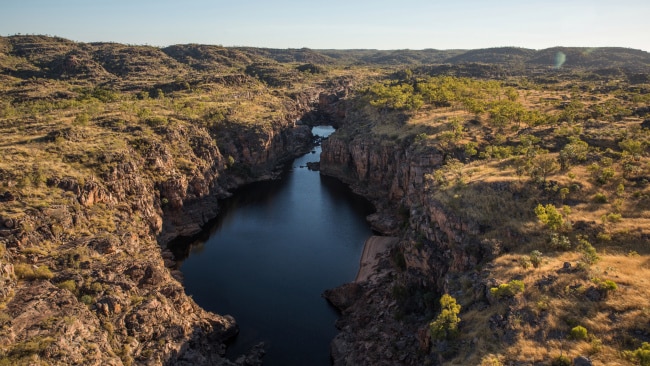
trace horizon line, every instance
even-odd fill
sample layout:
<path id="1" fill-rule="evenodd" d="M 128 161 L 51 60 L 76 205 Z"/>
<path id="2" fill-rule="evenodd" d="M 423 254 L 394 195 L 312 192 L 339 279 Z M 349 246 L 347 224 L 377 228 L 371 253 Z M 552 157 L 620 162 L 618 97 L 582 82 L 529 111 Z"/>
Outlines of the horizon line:
<path id="1" fill-rule="evenodd" d="M 82 41 L 62 36 L 46 34 L 37 34 L 16 33 L 2 36 L 6 38 L 24 36 L 37 36 L 62 39 L 78 43 L 85 43 L 90 44 L 105 43 L 120 44 L 130 46 L 144 46 L 158 48 L 164 48 L 181 45 L 190 45 L 213 46 L 227 48 L 250 48 L 265 49 L 288 50 L 299 50 L 303 49 L 316 50 L 351 51 L 364 51 L 362 50 L 376 51 L 466 51 L 511 48 L 539 51 L 557 48 L 599 49 L 611 49 L 615 48 L 642 51 L 650 54 L 650 50 L 625 46 L 568 46 L 558 45 L 541 48 L 535 48 L 520 46 L 503 46 L 505 45 L 473 48 L 436 48 L 432 47 L 420 48 L 388 48 L 384 49 L 380 48 L 317 48 L 305 46 L 299 47 L 278 47 L 262 46 L 240 45 L 225 45 L 217 43 L 199 43 L 195 42 L 177 43 L 173 43 L 165 45 L 158 45 L 146 43 L 129 43 L 117 41 L 108 41 L 104 40 L 90 41 Z"/>

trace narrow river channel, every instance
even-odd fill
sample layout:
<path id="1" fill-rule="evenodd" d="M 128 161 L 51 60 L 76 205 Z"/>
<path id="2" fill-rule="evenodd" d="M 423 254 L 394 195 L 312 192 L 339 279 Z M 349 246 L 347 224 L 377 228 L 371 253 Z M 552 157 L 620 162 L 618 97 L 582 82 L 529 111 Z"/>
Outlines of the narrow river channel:
<path id="1" fill-rule="evenodd" d="M 305 163 L 319 161 L 320 146 L 315 151 L 295 160 L 281 180 L 254 183 L 236 191 L 233 197 L 223 202 L 220 214 L 201 240 L 191 244 L 188 257 L 183 260 L 180 268 L 185 277 L 184 284 L 187 292 L 203 308 L 217 313 L 234 315 L 240 327 L 240 334 L 229 347 L 228 356 L 234 358 L 260 342 L 266 342 L 265 365 L 330 365 L 329 344 L 337 332 L 334 326 L 337 314 L 321 295 L 324 290 L 352 281 L 356 274 L 364 242 L 372 233 L 364 217 L 374 211 L 369 202 L 354 194 L 341 182 L 307 169 Z M 335 130 L 322 126 L 313 128 L 314 135 L 327 136 Z"/>

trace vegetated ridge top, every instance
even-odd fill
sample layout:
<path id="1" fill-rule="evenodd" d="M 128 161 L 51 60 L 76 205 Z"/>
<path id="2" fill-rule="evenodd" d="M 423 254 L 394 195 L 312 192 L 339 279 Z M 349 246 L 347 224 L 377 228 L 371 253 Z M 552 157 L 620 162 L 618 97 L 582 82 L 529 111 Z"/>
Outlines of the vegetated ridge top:
<path id="1" fill-rule="evenodd" d="M 402 65 L 484 63 L 510 68 L 525 69 L 552 68 L 576 68 L 597 69 L 620 68 L 634 72 L 647 72 L 650 68 L 650 53 L 640 50 L 617 47 L 555 47 L 541 50 L 513 47 L 503 47 L 467 50 L 438 50 L 434 49 L 412 50 L 408 49 L 396 50 L 353 49 L 349 50 L 319 49 L 302 48 L 298 49 L 285 49 L 242 47 L 226 47 L 215 45 L 189 44 L 174 45 L 162 48 L 149 46 L 126 45 L 115 43 L 79 43 L 62 38 L 36 35 L 17 35 L 0 38 L 0 67 L 5 71 L 15 71 L 6 61 L 8 56 L 23 58 L 50 73 L 62 71 L 60 65 L 71 58 L 95 70 L 99 65 L 110 73 L 120 75 L 138 73 L 151 68 L 161 72 L 173 71 L 183 73 L 213 69 L 222 70 L 239 67 L 263 59 L 284 63 L 296 62 L 329 65 L 341 64 L 360 65 L 381 65 L 385 66 Z"/>

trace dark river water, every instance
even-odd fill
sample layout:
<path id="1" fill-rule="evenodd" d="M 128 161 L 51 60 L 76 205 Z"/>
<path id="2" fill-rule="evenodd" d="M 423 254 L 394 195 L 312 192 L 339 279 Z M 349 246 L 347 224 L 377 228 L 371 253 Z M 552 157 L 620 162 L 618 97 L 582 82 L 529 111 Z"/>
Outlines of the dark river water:
<path id="1" fill-rule="evenodd" d="M 338 315 L 321 295 L 324 290 L 352 281 L 356 275 L 364 242 L 372 233 L 364 217 L 374 211 L 371 204 L 353 193 L 341 182 L 307 169 L 305 163 L 319 160 L 320 146 L 315 151 L 295 160 L 283 178 L 275 181 L 254 183 L 237 190 L 232 198 L 223 201 L 220 214 L 201 240 L 191 244 L 189 255 L 181 264 L 186 291 L 203 308 L 221 314 L 234 315 L 240 327 L 240 333 L 233 343 L 229 345 L 228 356 L 234 358 L 261 341 L 266 343 L 265 365 L 330 365 L 329 344 L 338 331 L 333 327 Z M 314 135 L 326 136 L 334 130 L 330 127 L 314 127 Z"/>

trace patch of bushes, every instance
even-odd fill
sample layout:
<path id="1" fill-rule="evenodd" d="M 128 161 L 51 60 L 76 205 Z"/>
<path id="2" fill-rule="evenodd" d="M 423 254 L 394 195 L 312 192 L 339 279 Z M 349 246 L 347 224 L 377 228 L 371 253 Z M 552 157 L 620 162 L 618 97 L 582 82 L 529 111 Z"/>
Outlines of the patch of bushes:
<path id="1" fill-rule="evenodd" d="M 643 342 L 642 346 L 637 349 L 633 351 L 624 351 L 624 355 L 626 359 L 634 362 L 638 362 L 642 366 L 650 366 L 650 342 Z"/>
<path id="2" fill-rule="evenodd" d="M 618 289 L 618 288 L 617 284 L 613 281 L 609 280 L 600 280 L 602 279 L 596 277 L 592 279 L 592 283 L 593 281 L 598 287 L 600 289 L 608 291 L 613 291 Z"/>
<path id="3" fill-rule="evenodd" d="M 97 282 L 93 282 L 90 287 L 90 291 L 94 292 L 95 293 L 99 293 L 103 291 L 103 287 L 101 283 Z"/>
<path id="4" fill-rule="evenodd" d="M 594 163 L 588 167 L 588 171 L 590 172 L 591 176 L 598 185 L 603 185 L 609 182 L 615 175 L 614 169 L 609 166 L 601 166 L 597 163 Z"/>
<path id="5" fill-rule="evenodd" d="M 589 147 L 589 145 L 585 142 L 576 137 L 570 137 L 571 142 L 569 143 L 560 151 L 559 158 L 562 170 L 566 170 L 572 165 L 586 160 Z"/>
<path id="6" fill-rule="evenodd" d="M 603 280 L 597 277 L 592 279 L 592 281 L 597 287 L 603 297 L 606 298 L 609 294 L 610 292 L 615 291 L 618 289 L 618 285 L 613 281 L 609 280 Z"/>
<path id="7" fill-rule="evenodd" d="M 572 244 L 571 243 L 568 237 L 563 235 L 558 235 L 557 233 L 553 233 L 550 237 L 549 245 L 551 249 L 565 251 L 571 249 Z"/>
<path id="8" fill-rule="evenodd" d="M 23 263 L 19 263 L 14 266 L 14 271 L 17 277 L 21 279 L 29 280 L 42 279 L 51 279 L 54 275 L 51 271 L 48 266 L 44 265 L 36 267 L 28 264 Z"/>
<path id="9" fill-rule="evenodd" d="M 495 298 L 499 299 L 505 297 L 513 297 L 519 293 L 523 292 L 525 288 L 523 281 L 519 280 L 512 280 L 507 283 L 502 284 L 497 287 L 491 287 L 490 292 Z"/>
<path id="10" fill-rule="evenodd" d="M 617 223 L 621 221 L 622 221 L 622 215 L 618 213 L 611 213 L 601 216 L 601 220 L 605 223 L 609 222 L 612 223 Z"/>
<path id="11" fill-rule="evenodd" d="M 509 146 L 498 146 L 490 145 L 485 148 L 485 150 L 479 154 L 479 158 L 484 159 L 492 159 L 490 158 L 499 159 L 505 159 L 511 157 L 513 154 L 512 148 Z"/>
<path id="12" fill-rule="evenodd" d="M 28 341 L 19 343 L 14 346 L 9 352 L 10 357 L 22 358 L 43 353 L 51 344 L 55 342 L 55 339 L 51 337 L 45 337 L 39 336 L 35 337 Z"/>

